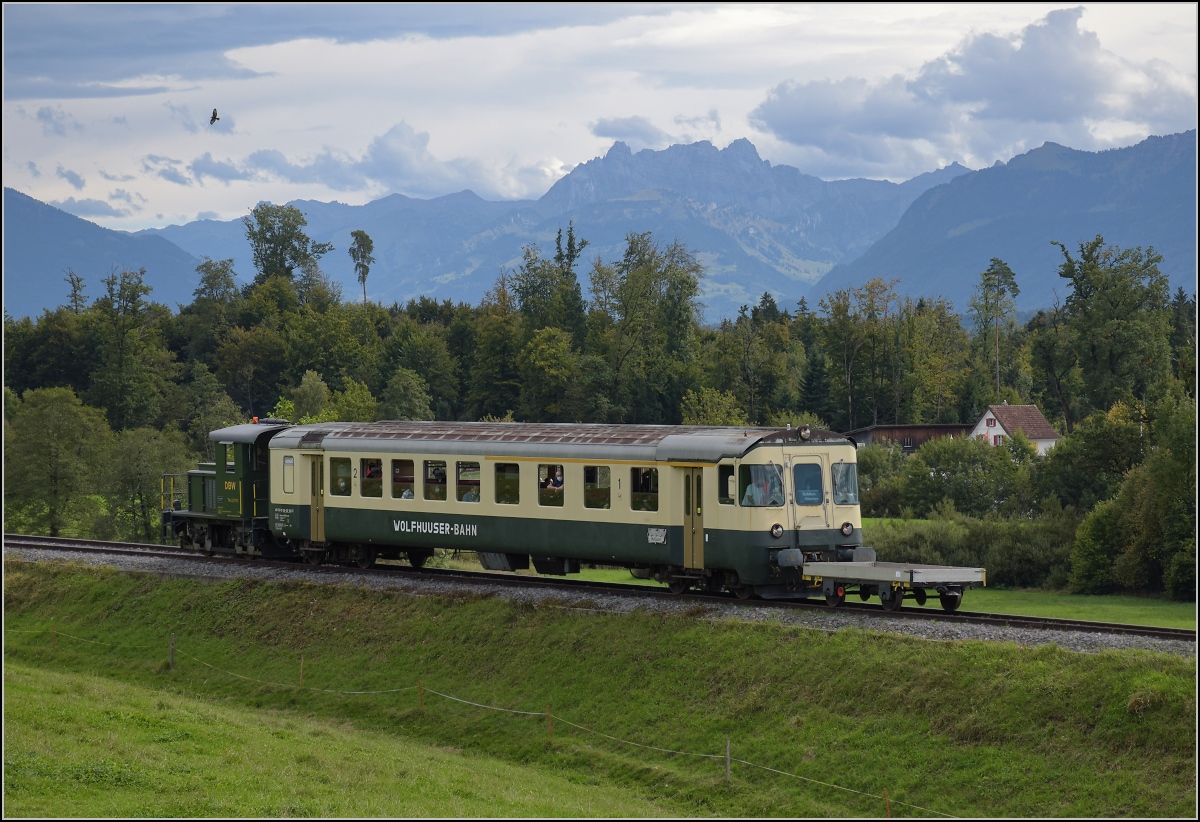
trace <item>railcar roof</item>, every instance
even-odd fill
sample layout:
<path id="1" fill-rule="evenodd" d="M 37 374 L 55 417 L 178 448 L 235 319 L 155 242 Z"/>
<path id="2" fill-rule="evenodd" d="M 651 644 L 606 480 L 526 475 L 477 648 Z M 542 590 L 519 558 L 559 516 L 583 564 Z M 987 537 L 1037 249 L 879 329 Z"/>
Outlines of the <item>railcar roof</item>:
<path id="1" fill-rule="evenodd" d="M 255 443 L 265 433 L 287 429 L 289 425 L 257 423 L 245 423 L 216 430 L 210 433 L 209 440 L 215 442 Z"/>
<path id="2" fill-rule="evenodd" d="M 797 430 L 759 427 L 731 427 L 546 423 L 521 423 L 387 421 L 371 423 L 332 423 L 295 426 L 274 436 L 271 448 L 388 452 L 410 452 L 611 459 L 651 461 L 715 461 L 728 457 L 738 457 L 760 444 L 800 443 Z M 835 440 L 850 442 L 831 432 L 813 431 L 810 442 Z"/>

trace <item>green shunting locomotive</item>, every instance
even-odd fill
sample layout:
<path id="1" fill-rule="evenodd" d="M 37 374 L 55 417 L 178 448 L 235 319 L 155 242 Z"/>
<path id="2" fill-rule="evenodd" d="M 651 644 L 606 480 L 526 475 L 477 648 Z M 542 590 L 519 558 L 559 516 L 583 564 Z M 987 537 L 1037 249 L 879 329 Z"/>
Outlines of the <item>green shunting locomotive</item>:
<path id="1" fill-rule="evenodd" d="M 544 574 L 576 574 L 584 563 L 628 567 L 634 576 L 659 580 L 677 594 L 689 589 L 774 599 L 820 597 L 836 607 L 850 593 L 879 598 L 887 610 L 937 594 L 944 610 L 956 611 L 967 588 L 986 584 L 984 569 L 877 562 L 873 548 L 863 546 L 854 440 L 830 432 L 795 428 L 387 421 L 291 425 L 285 420 L 265 419 L 214 431 L 215 461 L 164 481 L 163 536 L 204 553 L 371 565 L 378 559 L 404 559 L 419 568 L 440 548 L 475 551 L 484 568 L 496 571 L 534 570 Z"/>

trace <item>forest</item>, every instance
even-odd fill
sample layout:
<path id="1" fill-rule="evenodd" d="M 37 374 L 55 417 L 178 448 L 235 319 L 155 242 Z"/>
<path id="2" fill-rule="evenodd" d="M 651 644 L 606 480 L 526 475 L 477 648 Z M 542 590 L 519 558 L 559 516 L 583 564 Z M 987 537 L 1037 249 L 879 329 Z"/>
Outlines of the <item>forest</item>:
<path id="1" fill-rule="evenodd" d="M 703 265 L 685 246 L 644 233 L 630 233 L 621 259 L 597 259 L 580 272 L 586 239 L 560 228 L 551 250 L 529 244 L 516 268 L 501 271 L 478 305 L 420 298 L 385 306 L 366 299 L 374 244 L 359 230 L 350 249 L 363 296 L 350 298 L 319 267 L 331 246 L 310 241 L 299 209 L 262 203 L 244 221 L 256 271 L 243 288 L 230 260 L 204 259 L 191 303 L 174 308 L 154 302 L 143 271 L 114 270 L 95 283 L 65 271 L 62 305 L 35 318 L 4 318 L 5 532 L 157 541 L 161 477 L 213 458 L 207 432 L 260 415 L 299 421 L 416 419 L 784 426 L 804 423 L 837 431 L 884 423 L 974 423 L 990 404 L 1036 404 L 1063 437 L 1044 458 L 1019 434 L 998 447 L 965 438 L 931 440 L 909 456 L 883 444 L 859 449 L 864 516 L 933 523 L 906 549 L 917 559 L 989 559 L 1003 568 L 1014 552 L 1040 552 L 1012 572 L 988 577 L 999 584 L 1051 586 L 1080 593 L 1127 591 L 1195 599 L 1196 299 L 1181 288 L 1172 295 L 1154 249 L 1110 247 L 1100 235 L 1072 246 L 1058 242 L 1060 302 L 1019 320 L 1016 275 L 1002 259 L 965 276 L 978 281 L 964 312 L 937 296 L 899 297 L 895 281 L 881 276 L 809 303 L 781 306 L 769 293 L 713 327 L 701 323 Z M 927 535 L 952 533 L 974 545 L 965 555 Z"/>

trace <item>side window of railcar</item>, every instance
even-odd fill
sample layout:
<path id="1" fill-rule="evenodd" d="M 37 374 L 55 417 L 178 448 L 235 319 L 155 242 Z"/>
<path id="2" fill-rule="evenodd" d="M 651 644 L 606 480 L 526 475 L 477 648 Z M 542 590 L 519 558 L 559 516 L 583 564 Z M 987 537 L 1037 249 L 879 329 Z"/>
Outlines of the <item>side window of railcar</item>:
<path id="1" fill-rule="evenodd" d="M 352 481 L 351 472 L 351 460 L 347 458 L 330 458 L 330 494 L 338 496 L 349 496 L 351 492 Z"/>
<path id="2" fill-rule="evenodd" d="M 539 492 L 538 490 L 539 505 L 545 506 L 560 507 L 564 505 L 565 488 L 564 467 L 560 464 L 539 464 L 538 468 Z"/>
<path id="3" fill-rule="evenodd" d="M 771 465 L 742 465 L 739 470 L 739 490 L 742 507 L 775 507 L 782 506 L 784 502 L 782 472 L 779 466 Z"/>
<path id="4" fill-rule="evenodd" d="M 378 458 L 362 458 L 360 462 L 360 494 L 364 497 L 382 497 L 383 480 L 382 473 L 382 460 Z"/>
<path id="5" fill-rule="evenodd" d="M 220 443 L 224 452 L 225 470 L 228 475 L 236 472 L 236 446 L 232 443 Z"/>
<path id="6" fill-rule="evenodd" d="M 735 503 L 734 468 L 732 465 L 718 465 L 718 503 L 726 505 L 731 505 Z"/>
<path id="7" fill-rule="evenodd" d="M 823 492 L 821 467 L 818 463 L 794 464 L 793 471 L 793 478 L 795 490 L 795 503 L 801 505 L 820 505 L 823 500 Z"/>
<path id="8" fill-rule="evenodd" d="M 456 469 L 457 480 L 456 489 L 456 498 L 462 502 L 479 502 L 480 496 L 480 464 L 476 462 L 456 462 Z"/>
<path id="9" fill-rule="evenodd" d="M 601 509 L 609 509 L 611 502 L 611 474 L 609 466 L 584 466 L 584 504 L 586 508 Z"/>
<path id="10" fill-rule="evenodd" d="M 859 505 L 856 464 L 842 462 L 831 465 L 833 500 L 835 505 Z"/>
<path id="11" fill-rule="evenodd" d="M 399 499 L 413 499 L 415 478 L 414 469 L 414 461 L 409 459 L 395 459 L 391 461 L 392 475 L 392 497 Z"/>
<path id="12" fill-rule="evenodd" d="M 295 472 L 294 457 L 286 455 L 283 459 L 283 473 L 282 478 L 283 492 L 287 494 L 294 494 L 295 476 Z"/>
<path id="13" fill-rule="evenodd" d="M 447 484 L 446 471 L 447 462 L 426 460 L 424 464 L 424 497 L 428 500 L 447 500 L 446 486 Z"/>
<path id="14" fill-rule="evenodd" d="M 519 504 L 520 499 L 519 488 L 519 465 L 514 463 L 497 463 L 495 467 L 495 502 L 499 504 L 514 505 Z"/>
<path id="15" fill-rule="evenodd" d="M 636 467 L 631 469 L 630 484 L 630 502 L 631 510 L 654 511 L 659 511 L 659 481 L 657 468 L 646 468 Z"/>

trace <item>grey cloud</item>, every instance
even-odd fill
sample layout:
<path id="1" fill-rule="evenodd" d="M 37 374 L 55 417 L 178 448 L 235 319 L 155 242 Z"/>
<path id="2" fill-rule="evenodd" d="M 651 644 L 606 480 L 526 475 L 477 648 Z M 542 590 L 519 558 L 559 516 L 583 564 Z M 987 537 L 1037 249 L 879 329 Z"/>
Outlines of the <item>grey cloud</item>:
<path id="1" fill-rule="evenodd" d="M 240 169 L 230 161 L 218 161 L 213 159 L 211 153 L 207 152 L 203 155 L 195 159 L 188 166 L 188 170 L 201 184 L 206 176 L 226 183 L 236 180 L 250 180 L 255 176 L 252 172 Z"/>
<path id="2" fill-rule="evenodd" d="M 92 199 L 77 200 L 72 197 L 59 201 L 51 201 L 50 204 L 66 212 L 79 217 L 121 217 L 128 216 L 130 212 L 124 209 L 117 209 L 102 200 Z"/>
<path id="3" fill-rule="evenodd" d="M 36 113 L 36 118 L 42 125 L 44 135 L 65 136 L 68 128 L 77 131 L 82 131 L 83 127 L 77 123 L 59 108 L 41 107 Z"/>
<path id="4" fill-rule="evenodd" d="M 707 114 L 696 117 L 688 118 L 678 114 L 673 121 L 678 125 L 693 128 L 711 130 L 717 132 L 721 131 L 721 120 L 718 110 L 714 108 L 710 110 Z"/>
<path id="5" fill-rule="evenodd" d="M 102 178 L 110 182 L 128 182 L 136 179 L 134 175 L 114 175 L 101 170 L 99 172 Z"/>
<path id="6" fill-rule="evenodd" d="M 598 120 L 589 127 L 594 136 L 627 142 L 634 150 L 641 148 L 660 148 L 671 144 L 673 140 L 671 136 L 652 124 L 647 118 L 640 116 L 618 118 L 606 118 Z"/>
<path id="7" fill-rule="evenodd" d="M 192 184 L 192 180 L 182 173 L 179 168 L 182 164 L 181 161 L 156 155 L 147 155 L 143 160 L 142 164 L 143 170 L 167 181 L 188 187 Z"/>
<path id="8" fill-rule="evenodd" d="M 162 104 L 171 113 L 171 118 L 180 124 L 188 133 L 196 133 L 199 128 L 189 109 L 186 105 L 177 105 L 167 101 Z"/>
<path id="9" fill-rule="evenodd" d="M 85 180 L 77 173 L 58 165 L 56 172 L 56 176 L 65 180 L 77 190 L 82 190 L 85 186 Z"/>
<path id="10" fill-rule="evenodd" d="M 814 173 L 832 175 L 848 169 L 876 168 L 919 172 L 932 161 L 945 162 L 955 158 L 980 163 L 1012 155 L 1049 139 L 1079 148 L 1104 148 L 1092 126 L 1103 120 L 1145 123 L 1152 133 L 1164 133 L 1196 127 L 1196 94 L 1179 90 L 1162 65 L 1135 66 L 1103 49 L 1095 34 L 1078 29 L 1082 8 L 1053 11 L 1011 39 L 983 33 L 965 38 L 955 49 L 924 65 L 914 77 L 895 76 L 875 82 L 860 78 L 780 83 L 750 115 L 752 124 L 799 148 L 798 153 L 819 165 L 807 166 Z"/>
<path id="11" fill-rule="evenodd" d="M 220 216 L 219 212 L 209 211 L 203 211 L 198 213 L 195 219 L 198 221 L 203 220 L 218 220 Z"/>
<path id="12" fill-rule="evenodd" d="M 109 200 L 119 200 L 127 203 L 131 206 L 140 210 L 138 203 L 146 203 L 147 199 L 142 195 L 135 192 L 130 192 L 123 189 L 117 189 L 109 193 Z"/>
<path id="13" fill-rule="evenodd" d="M 27 161 L 24 165 L 31 175 L 36 178 L 41 178 L 41 170 L 34 161 Z"/>

